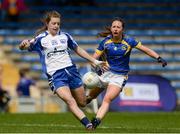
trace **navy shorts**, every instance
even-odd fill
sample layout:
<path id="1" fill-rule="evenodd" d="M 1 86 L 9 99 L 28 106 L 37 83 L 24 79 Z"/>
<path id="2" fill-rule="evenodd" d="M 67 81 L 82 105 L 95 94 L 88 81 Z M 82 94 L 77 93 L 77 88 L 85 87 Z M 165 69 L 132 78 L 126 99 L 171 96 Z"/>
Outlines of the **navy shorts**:
<path id="1" fill-rule="evenodd" d="M 52 76 L 48 75 L 46 76 L 48 76 L 49 84 L 51 88 L 51 89 L 54 93 L 58 88 L 65 86 L 67 86 L 71 89 L 75 89 L 83 85 L 83 83 L 81 79 L 81 77 L 75 65 L 63 69 L 57 70 Z"/>

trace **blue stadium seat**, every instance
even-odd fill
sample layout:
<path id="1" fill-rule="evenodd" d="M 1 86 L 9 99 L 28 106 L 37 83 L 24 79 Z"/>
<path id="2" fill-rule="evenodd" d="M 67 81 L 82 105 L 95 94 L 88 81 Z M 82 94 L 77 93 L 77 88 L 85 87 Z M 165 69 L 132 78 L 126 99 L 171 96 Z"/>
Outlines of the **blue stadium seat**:
<path id="1" fill-rule="evenodd" d="M 132 71 L 147 71 L 145 72 L 152 71 L 179 71 L 180 69 L 180 67 L 178 66 L 168 66 L 164 68 L 160 65 L 145 65 L 141 66 L 133 65 L 130 67 Z"/>
<path id="2" fill-rule="evenodd" d="M 40 61 L 39 57 L 34 57 L 27 55 L 24 56 L 20 59 L 25 62 L 40 62 Z"/>
<path id="3" fill-rule="evenodd" d="M 154 36 L 152 37 L 161 36 L 178 36 L 180 35 L 180 31 L 178 30 L 127 30 L 126 29 L 125 34 L 132 36 Z M 18 30 L 13 30 L 1 29 L 0 31 L 0 35 L 3 36 L 7 37 L 10 36 L 32 36 L 35 32 L 35 30 L 26 30 L 22 29 Z M 97 30 L 90 30 L 74 29 L 69 30 L 65 29 L 63 29 L 61 30 L 69 33 L 74 36 L 97 36 L 97 34 L 101 31 Z"/>

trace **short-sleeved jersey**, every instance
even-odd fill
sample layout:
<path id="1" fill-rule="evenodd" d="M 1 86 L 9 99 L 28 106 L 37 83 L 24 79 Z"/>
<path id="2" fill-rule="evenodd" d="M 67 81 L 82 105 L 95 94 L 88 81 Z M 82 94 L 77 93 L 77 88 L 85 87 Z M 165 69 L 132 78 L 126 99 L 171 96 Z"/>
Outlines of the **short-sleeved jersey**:
<path id="1" fill-rule="evenodd" d="M 35 38 L 35 42 L 29 46 L 29 51 L 34 51 L 38 52 L 42 66 L 44 72 L 50 74 L 50 75 L 54 74 L 57 70 L 61 69 L 74 65 L 71 57 L 69 52 L 70 48 L 71 50 L 75 50 L 76 49 L 78 45 L 69 34 L 62 32 L 58 32 L 58 34 L 54 36 L 53 36 L 46 31 L 45 32 L 40 34 Z"/>
<path id="2" fill-rule="evenodd" d="M 110 67 L 110 71 L 114 72 L 114 73 L 126 75 L 129 71 L 129 61 L 132 48 L 138 48 L 141 44 L 142 43 L 137 41 L 133 38 L 124 36 L 122 40 L 118 42 L 113 42 L 112 40 L 112 36 L 108 36 L 103 40 L 101 41 L 96 51 L 97 54 L 102 54 L 104 53 L 106 57 L 105 57 Z"/>

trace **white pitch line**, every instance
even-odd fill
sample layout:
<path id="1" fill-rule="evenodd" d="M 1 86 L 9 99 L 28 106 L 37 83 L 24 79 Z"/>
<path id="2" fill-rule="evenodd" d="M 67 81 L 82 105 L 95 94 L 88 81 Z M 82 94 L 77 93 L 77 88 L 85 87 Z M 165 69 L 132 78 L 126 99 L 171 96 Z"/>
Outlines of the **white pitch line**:
<path id="1" fill-rule="evenodd" d="M 17 124 L 9 123 L 11 124 L 6 123 L 2 123 L 1 126 L 1 127 L 6 126 L 26 126 L 30 127 L 28 126 L 35 127 L 33 126 L 44 127 L 62 127 L 66 128 L 66 127 L 70 128 L 68 127 L 75 128 L 82 128 L 82 126 L 71 125 L 67 124 L 32 124 L 28 123 L 24 124 L 25 123 L 21 124 Z M 99 126 L 99 128 L 106 129 L 134 129 L 145 130 L 150 129 L 154 130 L 152 129 L 157 130 L 167 129 L 170 130 L 180 130 L 180 128 L 162 128 L 164 127 L 160 128 L 161 127 L 156 128 L 152 127 L 154 128 L 140 128 L 136 127 L 138 128 L 133 127 L 129 127 L 115 126 L 107 126 L 101 125 L 103 126 Z"/>
<path id="2" fill-rule="evenodd" d="M 76 128 L 79 126 L 73 125 L 71 125 L 67 124 L 69 125 L 63 124 L 28 124 L 30 123 L 22 124 L 17 124 L 9 123 L 11 124 L 6 123 L 2 123 L 1 126 L 30 126 L 35 127 L 33 126 L 44 127 L 49 127 L 47 126 L 54 127 L 76 127 Z M 80 126 L 78 127 L 80 128 Z"/>

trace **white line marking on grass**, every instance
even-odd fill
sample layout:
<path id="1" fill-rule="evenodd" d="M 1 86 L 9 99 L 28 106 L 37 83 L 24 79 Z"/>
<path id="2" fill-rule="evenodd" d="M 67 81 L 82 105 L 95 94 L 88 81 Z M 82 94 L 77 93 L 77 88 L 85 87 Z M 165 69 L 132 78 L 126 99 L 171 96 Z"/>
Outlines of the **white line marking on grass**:
<path id="1" fill-rule="evenodd" d="M 7 123 L 3 123 L 2 122 L 1 127 L 6 126 L 23 126 L 27 127 L 25 126 L 32 127 L 37 127 L 35 126 L 42 127 L 57 127 L 72 128 L 82 128 L 82 126 L 73 125 L 67 124 L 32 124 L 28 123 L 24 124 L 23 122 L 23 124 L 17 123 L 19 124 Z M 99 126 L 99 128 L 106 129 L 132 129 L 145 130 L 149 129 L 156 130 L 164 130 L 162 129 L 171 130 L 178 130 L 179 132 L 180 128 L 165 128 L 161 127 L 155 128 L 156 127 L 150 128 L 135 127 L 131 127 L 115 126 L 107 126 L 101 125 L 103 126 Z"/>
<path id="2" fill-rule="evenodd" d="M 76 128 L 79 126 L 73 125 L 71 125 L 67 124 L 69 125 L 63 124 L 64 125 L 60 124 L 32 124 L 28 123 L 24 124 L 23 122 L 23 124 L 17 123 L 18 124 L 8 123 L 10 124 L 6 123 L 2 123 L 1 126 L 30 126 L 35 127 L 33 126 L 44 127 L 49 127 L 47 126 L 52 127 L 76 127 Z M 80 126 L 78 127 L 80 128 Z"/>
<path id="3" fill-rule="evenodd" d="M 180 128 L 166 128 L 162 127 L 154 128 L 156 127 L 150 128 L 151 127 L 147 128 L 135 127 L 130 127 L 116 126 L 101 126 L 98 128 L 109 129 L 136 129 L 145 130 L 150 129 L 154 130 L 152 129 L 157 130 L 164 130 L 162 129 L 171 130 L 180 130 Z"/>

